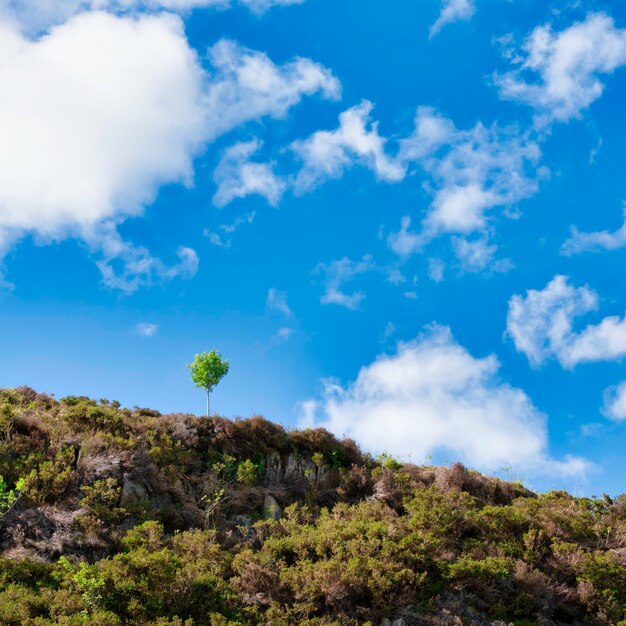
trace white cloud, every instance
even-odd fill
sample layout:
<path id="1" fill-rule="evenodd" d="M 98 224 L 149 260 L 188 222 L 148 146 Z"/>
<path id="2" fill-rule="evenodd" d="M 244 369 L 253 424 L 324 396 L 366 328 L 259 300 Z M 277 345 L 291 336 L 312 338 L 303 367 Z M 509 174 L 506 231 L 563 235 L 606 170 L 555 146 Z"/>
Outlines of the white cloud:
<path id="1" fill-rule="evenodd" d="M 528 104 L 536 110 L 536 122 L 541 125 L 553 121 L 565 122 L 573 118 L 580 117 L 582 111 L 587 108 L 602 95 L 604 88 L 602 78 L 626 63 L 626 30 L 617 28 L 612 18 L 603 13 L 590 13 L 583 22 L 576 23 L 559 32 L 554 32 L 549 24 L 535 29 L 524 42 L 522 55 L 515 57 L 519 65 L 517 69 L 494 78 L 503 98 Z"/>
<path id="2" fill-rule="evenodd" d="M 294 332 L 294 329 L 289 327 L 281 327 L 276 333 L 273 338 L 274 343 L 282 343 L 287 341 L 291 337 Z"/>
<path id="3" fill-rule="evenodd" d="M 444 277 L 445 268 L 445 264 L 441 259 L 433 258 L 428 258 L 428 273 L 429 277 L 433 282 L 438 283 L 442 282 Z"/>
<path id="4" fill-rule="evenodd" d="M 426 241 L 441 233 L 453 233 L 468 234 L 485 228 L 488 210 L 497 207 L 507 208 L 534 194 L 538 187 L 536 179 L 531 173 L 541 154 L 539 146 L 525 136 L 519 134 L 515 128 L 503 129 L 495 125 L 488 128 L 479 123 L 467 131 L 457 130 L 451 122 L 430 108 L 418 108 L 415 133 L 401 142 L 400 155 L 402 159 L 417 161 L 432 178 L 434 196 L 429 213 L 424 221 L 422 237 Z M 435 140 L 424 133 L 424 128 L 439 128 L 434 135 Z M 419 146 L 425 144 L 430 149 L 420 154 Z"/>
<path id="5" fill-rule="evenodd" d="M 254 220 L 256 216 L 256 211 L 251 211 L 253 212 L 246 213 L 238 217 L 230 224 L 221 224 L 218 228 L 220 232 L 211 231 L 210 229 L 206 228 L 203 232 L 204 236 L 208 238 L 210 243 L 217 247 L 221 247 L 225 249 L 230 249 L 232 244 L 232 239 L 235 232 L 244 224 L 251 224 Z"/>
<path id="6" fill-rule="evenodd" d="M 371 122 L 370 116 L 373 106 L 370 102 L 364 101 L 359 105 L 341 113 L 339 117 L 339 127 L 333 131 L 318 131 L 306 139 L 292 143 L 291 148 L 302 161 L 303 165 L 295 181 L 295 189 L 297 193 L 305 192 L 330 179 L 340 178 L 346 169 L 350 168 L 355 163 L 359 163 L 372 170 L 379 179 L 389 182 L 401 181 L 405 175 L 404 167 L 386 154 L 385 149 L 386 140 L 379 135 L 377 122 Z"/>
<path id="7" fill-rule="evenodd" d="M 390 248 L 398 255 L 404 257 L 419 252 L 434 238 L 448 233 L 468 235 L 487 228 L 490 211 L 499 207 L 505 214 L 520 201 L 535 194 L 539 186 L 533 169 L 541 154 L 538 145 L 512 128 L 503 130 L 495 125 L 488 128 L 479 123 L 467 131 L 458 130 L 451 121 L 428 107 L 420 107 L 417 112 L 414 133 L 400 142 L 399 160 L 404 163 L 415 162 L 428 174 L 431 180 L 427 187 L 434 197 L 418 232 L 410 230 L 411 221 L 409 217 L 404 217 L 399 231 L 390 233 L 388 240 Z"/>
<path id="8" fill-rule="evenodd" d="M 298 4 L 302 4 L 305 0 L 239 0 L 240 3 L 256 13 L 262 13 L 275 6 L 285 6 Z"/>
<path id="9" fill-rule="evenodd" d="M 293 312 L 289 306 L 286 292 L 271 288 L 268 292 L 266 300 L 266 307 L 268 311 L 277 312 L 287 317 L 292 317 Z"/>
<path id="10" fill-rule="evenodd" d="M 200 150 L 203 134 L 203 74 L 194 52 L 188 47 L 180 20 L 172 16 L 146 17 L 134 21 L 100 13 L 80 15 L 37 42 L 28 41 L 5 24 L 0 23 L 0 125 L 3 129 L 3 149 L 0 155 L 0 233 L 13 242 L 30 233 L 47 242 L 73 236 L 82 239 L 102 255 L 108 285 L 117 282 L 109 261 L 114 247 L 134 265 L 147 263 L 146 251 L 120 242 L 113 225 L 129 216 L 141 215 L 143 205 L 152 202 L 160 185 L 171 182 L 191 183 L 193 157 Z M 141 282 L 121 277 L 123 284 Z M 168 273 L 161 263 L 158 272 Z"/>
<path id="11" fill-rule="evenodd" d="M 217 191 L 213 197 L 213 204 L 221 208 L 225 206 L 237 198 L 242 198 L 252 194 L 256 194 L 265 197 L 269 204 L 273 206 L 278 204 L 286 188 L 286 183 L 273 173 L 273 164 L 254 162 L 249 159 L 261 148 L 261 141 L 254 139 L 250 141 L 238 143 L 228 148 L 224 153 L 214 172 L 213 178 L 218 187 Z"/>
<path id="12" fill-rule="evenodd" d="M 304 96 L 318 92 L 327 97 L 337 97 L 340 85 L 328 70 L 304 58 L 277 67 L 265 54 L 248 50 L 230 41 L 220 41 L 209 50 L 211 74 L 206 73 L 186 39 L 182 20 L 172 15 L 121 17 L 100 13 L 82 13 L 34 42 L 26 39 L 7 23 L 0 21 L 0 126 L 3 130 L 3 149 L 0 156 L 0 254 L 25 236 L 32 235 L 44 243 L 71 237 L 81 239 L 101 260 L 105 282 L 129 291 L 143 284 L 142 275 L 160 276 L 190 275 L 193 264 L 190 249 L 184 249 L 184 264 L 168 269 L 144 249 L 121 241 L 114 229 L 128 217 L 140 216 L 164 183 L 193 183 L 193 160 L 210 141 L 240 125 L 264 116 L 281 117 Z M 116 270 L 115 259 L 131 266 Z M 117 248 L 119 257 L 110 255 Z"/>
<path id="13" fill-rule="evenodd" d="M 442 7 L 439 15 L 437 19 L 430 29 L 430 38 L 434 37 L 447 24 L 458 21 L 468 20 L 475 14 L 475 7 L 474 0 L 441 0 Z"/>
<path id="14" fill-rule="evenodd" d="M 327 381 L 324 396 L 317 403 L 308 402 L 304 405 L 307 420 L 340 435 L 351 436 L 368 450 L 374 452 L 385 451 L 398 456 L 423 459 L 432 454 L 446 453 L 479 469 L 492 471 L 511 464 L 526 471 L 549 474 L 569 475 L 584 472 L 588 464 L 581 458 L 567 457 L 563 462 L 551 458 L 548 451 L 546 419 L 523 391 L 501 381 L 498 376 L 499 364 L 496 357 L 476 358 L 454 340 L 449 329 L 435 326 L 412 342 L 399 343 L 396 354 L 379 356 L 374 362 L 361 368 L 355 381 L 344 386 Z"/>
<path id="15" fill-rule="evenodd" d="M 622 421 L 626 420 L 626 382 L 622 382 L 619 385 L 605 389 L 603 410 L 603 414 L 610 419 L 616 421 Z"/>
<path id="16" fill-rule="evenodd" d="M 0 18 L 14 20 L 26 33 L 37 33 L 64 22 L 80 13 L 99 10 L 114 13 L 123 13 L 143 11 L 156 11 L 165 10 L 175 12 L 185 12 L 195 8 L 206 8 L 225 9 L 238 4 L 248 8 L 252 13 L 261 14 L 275 6 L 283 6 L 303 3 L 305 0 L 39 0 L 31 2 L 20 0 L 0 0 Z"/>
<path id="17" fill-rule="evenodd" d="M 210 82 L 203 105 L 208 116 L 208 135 L 212 139 L 246 122 L 268 116 L 281 119 L 285 117 L 290 108 L 299 103 L 304 96 L 310 96 L 318 93 L 328 99 L 338 99 L 341 92 L 340 83 L 327 68 L 306 58 L 298 58 L 281 66 L 275 65 L 265 54 L 244 48 L 232 41 L 222 40 L 209 49 L 209 59 L 215 73 Z"/>
<path id="18" fill-rule="evenodd" d="M 361 261 L 353 261 L 346 257 L 328 264 L 321 263 L 315 268 L 314 273 L 324 273 L 325 292 L 320 301 L 323 304 L 335 304 L 353 310 L 357 309 L 361 302 L 365 297 L 364 292 L 356 291 L 347 294 L 343 289 L 344 284 L 351 281 L 359 275 L 374 270 L 375 266 L 371 255 L 365 255 Z"/>
<path id="19" fill-rule="evenodd" d="M 588 251 L 592 252 L 602 250 L 615 250 L 626 246 L 626 206 L 623 215 L 624 222 L 620 228 L 612 232 L 607 230 L 587 233 L 581 232 L 575 227 L 572 227 L 572 236 L 563 245 L 561 251 L 564 255 L 568 256 Z"/>
<path id="20" fill-rule="evenodd" d="M 513 268 L 512 262 L 508 259 L 496 259 L 494 258 L 498 248 L 495 244 L 489 244 L 488 240 L 485 235 L 480 238 L 471 240 L 463 237 L 454 237 L 452 243 L 454 251 L 460 263 L 461 271 L 470 273 L 483 272 L 487 270 L 494 272 L 507 272 Z"/>
<path id="21" fill-rule="evenodd" d="M 103 284 L 112 289 L 118 289 L 128 294 L 132 293 L 143 286 L 169 281 L 176 278 L 190 279 L 197 273 L 199 265 L 198 255 L 193 249 L 181 246 L 177 249 L 178 263 L 170 266 L 165 265 L 160 259 L 153 257 L 146 248 L 134 245 L 123 240 L 114 228 L 103 226 L 93 241 L 88 238 L 87 243 L 91 246 L 94 253 L 99 257 L 96 263 L 101 273 Z"/>
<path id="22" fill-rule="evenodd" d="M 395 183 L 404 179 L 412 166 L 419 167 L 427 176 L 428 180 L 424 187 L 434 198 L 419 230 L 415 232 L 410 229 L 411 217 L 404 216 L 399 231 L 388 234 L 388 244 L 394 252 L 403 258 L 419 252 L 435 238 L 445 234 L 469 235 L 487 228 L 491 213 L 496 208 L 509 217 L 515 217 L 514 210 L 517 203 L 533 195 L 538 189 L 538 173 L 545 174 L 546 168 L 535 171 L 541 152 L 537 143 L 514 128 L 486 127 L 480 123 L 466 131 L 457 129 L 452 121 L 430 107 L 418 107 L 416 115 L 414 132 L 399 141 L 395 156 L 391 156 L 386 149 L 387 139 L 379 135 L 377 122 L 371 122 L 372 104 L 366 101 L 340 114 L 340 126 L 335 131 L 318 131 L 306 139 L 293 142 L 291 148 L 304 164 L 293 182 L 296 193 L 304 193 L 328 180 L 341 177 L 348 168 L 360 164 L 372 170 L 379 179 Z"/>
<path id="23" fill-rule="evenodd" d="M 458 132 L 453 122 L 439 113 L 435 108 L 426 106 L 419 106 L 414 121 L 414 132 L 400 141 L 400 157 L 402 161 L 413 162 L 418 162 L 431 155 L 444 146 L 453 142 Z"/>
<path id="24" fill-rule="evenodd" d="M 147 337 L 151 337 L 157 334 L 159 329 L 158 325 L 153 323 L 140 323 L 136 325 L 136 331 L 140 336 Z"/>
<path id="25" fill-rule="evenodd" d="M 388 322 L 385 327 L 385 328 L 381 337 L 381 343 L 384 343 L 386 341 L 396 333 L 396 326 L 392 322 Z"/>
<path id="26" fill-rule="evenodd" d="M 388 239 L 388 244 L 391 250 L 399 256 L 405 258 L 421 250 L 425 244 L 425 239 L 419 234 L 410 230 L 412 219 L 408 216 L 404 216 L 401 221 L 401 225 L 400 230 L 389 234 Z"/>
<path id="27" fill-rule="evenodd" d="M 580 363 L 620 359 L 626 355 L 626 317 L 605 317 L 599 324 L 589 325 L 577 333 L 573 328 L 574 319 L 598 309 L 598 295 L 588 287 L 574 287 L 569 284 L 567 277 L 558 275 L 542 290 L 528 290 L 525 296 L 515 295 L 510 299 L 507 321 L 507 331 L 512 338 L 518 351 L 523 352 L 535 367 L 554 356 L 564 368 L 572 368 Z"/>
<path id="28" fill-rule="evenodd" d="M 406 278 L 400 270 L 396 267 L 392 267 L 387 269 L 387 274 L 386 283 L 396 286 L 402 284 L 406 282 Z"/>

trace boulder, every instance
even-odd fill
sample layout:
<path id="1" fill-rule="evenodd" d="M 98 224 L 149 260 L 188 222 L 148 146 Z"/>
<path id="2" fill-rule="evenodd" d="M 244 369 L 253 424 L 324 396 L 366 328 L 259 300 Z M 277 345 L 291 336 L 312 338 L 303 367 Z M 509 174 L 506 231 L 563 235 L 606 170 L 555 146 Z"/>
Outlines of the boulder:
<path id="1" fill-rule="evenodd" d="M 267 519 L 279 520 L 282 516 L 282 510 L 275 498 L 271 494 L 266 494 L 264 499 L 263 510 L 263 517 Z"/>
<path id="2" fill-rule="evenodd" d="M 141 484 L 129 478 L 127 474 L 124 474 L 123 478 L 122 487 L 120 498 L 120 506 L 123 507 L 133 502 L 136 502 L 144 499 L 148 497 L 147 489 Z"/>

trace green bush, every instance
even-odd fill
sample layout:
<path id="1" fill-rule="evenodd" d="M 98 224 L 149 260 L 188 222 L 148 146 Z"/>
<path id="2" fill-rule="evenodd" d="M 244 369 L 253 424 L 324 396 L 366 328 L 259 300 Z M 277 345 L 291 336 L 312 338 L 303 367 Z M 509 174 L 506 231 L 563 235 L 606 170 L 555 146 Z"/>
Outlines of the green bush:
<path id="1" fill-rule="evenodd" d="M 52 460 L 42 462 L 25 477 L 23 484 L 23 493 L 31 499 L 38 503 L 45 503 L 61 497 L 67 488 L 74 472 L 75 450 L 73 446 L 64 446 L 57 453 Z"/>

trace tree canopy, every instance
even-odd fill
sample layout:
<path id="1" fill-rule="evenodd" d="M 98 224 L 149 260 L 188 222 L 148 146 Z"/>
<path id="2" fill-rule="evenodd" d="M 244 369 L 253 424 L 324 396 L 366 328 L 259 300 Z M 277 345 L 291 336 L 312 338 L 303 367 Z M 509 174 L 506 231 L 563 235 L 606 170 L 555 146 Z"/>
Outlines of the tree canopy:
<path id="1" fill-rule="evenodd" d="M 208 353 L 204 352 L 200 354 L 196 354 L 193 362 L 187 366 L 191 373 L 191 377 L 196 387 L 200 387 L 206 390 L 207 396 L 207 417 L 209 414 L 209 395 L 212 390 L 229 371 L 229 360 L 223 360 L 220 352 L 214 350 Z"/>

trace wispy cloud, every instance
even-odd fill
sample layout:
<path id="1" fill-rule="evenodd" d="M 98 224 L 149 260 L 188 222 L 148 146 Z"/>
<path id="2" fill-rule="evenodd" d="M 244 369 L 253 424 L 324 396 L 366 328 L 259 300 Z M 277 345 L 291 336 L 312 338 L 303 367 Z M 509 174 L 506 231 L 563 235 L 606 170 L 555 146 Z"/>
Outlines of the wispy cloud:
<path id="1" fill-rule="evenodd" d="M 528 134 L 520 133 L 516 127 L 504 128 L 494 125 L 487 127 L 480 123 L 467 130 L 459 130 L 452 121 L 431 107 L 419 107 L 416 114 L 414 132 L 398 141 L 394 154 L 387 149 L 388 140 L 379 134 L 377 122 L 371 121 L 372 105 L 368 101 L 341 114 L 339 127 L 333 131 L 318 131 L 306 139 L 294 142 L 291 147 L 302 161 L 302 166 L 295 179 L 294 187 L 297 193 L 308 191 L 330 179 L 341 177 L 346 170 L 358 164 L 373 171 L 379 179 L 389 182 L 399 182 L 418 169 L 427 176 L 426 190 L 433 196 L 430 208 L 417 231 L 411 230 L 411 217 L 402 218 L 400 230 L 387 235 L 389 246 L 398 255 L 405 258 L 420 251 L 435 238 L 447 234 L 470 235 L 477 232 L 488 233 L 488 223 L 496 210 L 512 218 L 517 203 L 537 193 L 540 177 L 546 175 L 546 168 L 537 169 L 541 153 L 538 143 Z M 481 249 L 474 242 L 454 247 L 464 256 L 461 260 L 467 267 L 470 257 L 478 261 L 478 252 L 484 259 L 493 246 L 486 241 Z"/>
<path id="2" fill-rule="evenodd" d="M 289 340 L 289 339 L 293 334 L 295 332 L 293 328 L 289 327 L 281 327 L 275 334 L 273 339 L 275 343 L 283 343 Z"/>
<path id="3" fill-rule="evenodd" d="M 377 177 L 388 182 L 397 182 L 405 177 L 405 168 L 385 152 L 385 140 L 378 134 L 378 124 L 371 121 L 370 116 L 373 106 L 370 102 L 364 101 L 359 105 L 343 112 L 339 117 L 339 127 L 332 131 L 318 131 L 306 139 L 292 143 L 291 148 L 302 162 L 302 166 L 295 180 L 295 191 L 301 193 L 307 191 L 328 180 L 338 178 L 355 163 L 359 163 L 373 171 Z"/>
<path id="4" fill-rule="evenodd" d="M 236 218 L 231 224 L 222 224 L 217 227 L 219 232 L 213 231 L 207 228 L 203 232 L 204 236 L 207 237 L 212 245 L 226 249 L 230 249 L 232 244 L 232 238 L 235 232 L 243 225 L 252 223 L 256 216 L 256 211 L 252 211 Z"/>
<path id="5" fill-rule="evenodd" d="M 538 184 L 534 169 L 541 154 L 538 144 L 514 128 L 486 127 L 479 123 L 468 131 L 458 130 L 451 121 L 430 107 L 420 107 L 417 112 L 414 133 L 401 141 L 399 158 L 403 161 L 418 163 L 430 177 L 433 199 L 428 213 L 419 232 L 411 232 L 409 216 L 403 219 L 400 231 L 389 236 L 390 248 L 404 257 L 419 251 L 433 238 L 445 233 L 462 234 L 467 235 L 477 231 L 484 231 L 487 225 L 487 212 L 496 208 L 506 210 L 537 192 Z"/>
<path id="6" fill-rule="evenodd" d="M 346 257 L 329 263 L 320 263 L 313 272 L 324 275 L 325 292 L 320 300 L 322 304 L 335 304 L 353 310 L 357 309 L 366 295 L 362 292 L 357 290 L 347 294 L 343 286 L 350 282 L 360 275 L 373 270 L 376 266 L 371 255 L 366 255 L 359 261 L 353 261 Z"/>
<path id="7" fill-rule="evenodd" d="M 569 256 L 585 252 L 596 252 L 602 250 L 606 250 L 610 251 L 622 248 L 626 246 L 626 205 L 623 214 L 623 223 L 617 230 L 613 231 L 606 230 L 586 233 L 579 231 L 576 227 L 572 227 L 571 232 L 571 236 L 563 245 L 561 249 L 562 254 Z"/>
<path id="8" fill-rule="evenodd" d="M 623 382 L 617 385 L 606 389 L 604 395 L 604 402 L 602 410 L 603 414 L 608 418 L 615 421 L 622 421 L 626 420 L 626 382 Z"/>
<path id="9" fill-rule="evenodd" d="M 288 304 L 288 298 L 286 292 L 278 290 L 274 288 L 270 288 L 267 295 L 266 302 L 266 310 L 273 312 L 277 312 L 286 317 L 293 317 L 293 312 Z"/>
<path id="10" fill-rule="evenodd" d="M 429 34 L 431 39 L 440 32 L 443 27 L 447 24 L 458 21 L 465 21 L 471 19 L 475 12 L 475 5 L 474 0 L 441 0 L 441 10 L 437 19 L 430 29 Z"/>
<path id="11" fill-rule="evenodd" d="M 238 143 L 228 148 L 224 153 L 214 172 L 213 178 L 218 188 L 213 198 L 213 204 L 221 208 L 238 198 L 242 198 L 254 194 L 264 197 L 270 205 L 274 206 L 278 204 L 286 188 L 286 183 L 274 173 L 272 163 L 255 162 L 250 159 L 261 148 L 261 143 L 257 138 L 250 141 Z"/>
<path id="12" fill-rule="evenodd" d="M 151 337 L 157 334 L 159 329 L 158 324 L 143 322 L 145 323 L 140 323 L 136 325 L 136 331 L 140 336 L 145 337 Z"/>
<path id="13" fill-rule="evenodd" d="M 438 283 L 442 282 L 444 278 L 445 268 L 445 263 L 441 259 L 435 258 L 428 258 L 428 273 L 429 277 L 433 282 Z"/>
<path id="14" fill-rule="evenodd" d="M 584 21 L 578 22 L 556 33 L 549 24 L 538 27 L 528 36 L 523 45 L 521 53 L 508 53 L 517 67 L 509 72 L 494 77 L 502 98 L 527 104 L 535 109 L 537 124 L 541 126 L 553 121 L 566 122 L 577 117 L 597 99 L 602 95 L 604 88 L 603 78 L 626 63 L 626 30 L 617 28 L 612 18 L 604 13 L 589 13 Z"/>
<path id="15" fill-rule="evenodd" d="M 37 0 L 37 2 L 16 2 L 12 0 L 0 0 L 0 16 L 15 20 L 25 32 L 32 34 L 46 30 L 65 21 L 78 14 L 90 11 L 104 11 L 123 14 L 165 10 L 184 13 L 196 8 L 212 8 L 222 10 L 238 5 L 244 6 L 257 15 L 261 15 L 273 7 L 301 4 L 306 0 Z"/>
<path id="16" fill-rule="evenodd" d="M 495 259 L 498 248 L 495 244 L 490 244 L 486 236 L 484 236 L 474 239 L 470 239 L 462 237 L 454 237 L 452 240 L 453 249 L 459 262 L 461 272 L 466 273 L 475 273 L 488 271 L 502 273 L 510 271 L 514 266 L 512 262 L 508 259 Z"/>

